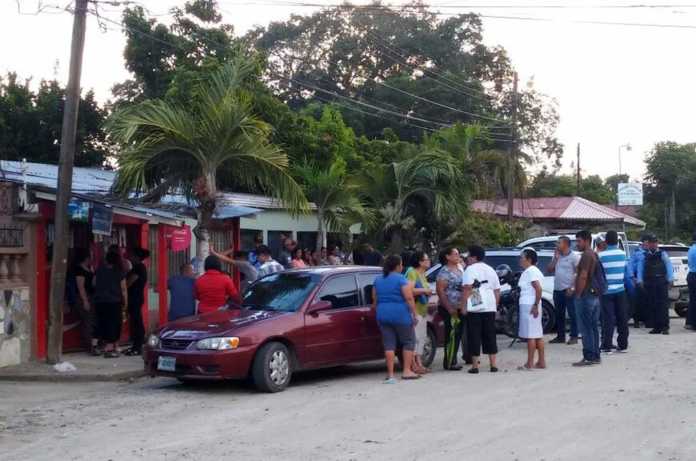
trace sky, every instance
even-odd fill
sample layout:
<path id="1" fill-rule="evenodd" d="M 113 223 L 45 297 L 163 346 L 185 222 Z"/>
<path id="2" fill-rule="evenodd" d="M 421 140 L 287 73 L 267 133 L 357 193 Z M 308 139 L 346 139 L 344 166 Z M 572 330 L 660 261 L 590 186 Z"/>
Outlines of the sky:
<path id="1" fill-rule="evenodd" d="M 604 177 L 619 173 L 619 149 L 622 157 L 622 171 L 639 180 L 644 173 L 644 157 L 656 142 L 670 140 L 683 143 L 696 141 L 692 116 L 696 102 L 694 44 L 696 40 L 696 1 L 666 8 L 606 8 L 641 4 L 669 5 L 677 2 L 666 0 L 627 1 L 623 0 L 557 1 L 515 0 L 433 0 L 430 4 L 447 13 L 475 12 L 484 15 L 484 42 L 505 47 L 524 84 L 532 80 L 536 89 L 557 100 L 560 119 L 557 135 L 565 147 L 562 173 L 569 173 L 576 156 L 576 145 L 580 142 L 582 174 L 598 174 Z M 0 74 L 13 70 L 23 78 L 56 78 L 67 82 L 72 16 L 51 6 L 64 6 L 69 0 L 19 0 L 20 12 L 16 0 L 0 0 Z M 94 90 L 100 101 L 109 99 L 112 85 L 129 77 L 122 56 L 125 38 L 115 25 L 106 31 L 100 30 L 94 17 L 89 17 L 82 77 L 82 88 Z M 292 13 L 309 14 L 318 9 L 277 4 L 278 0 L 218 0 L 225 19 L 240 35 L 253 26 L 287 19 Z M 184 0 L 140 0 L 160 20 L 165 21 L 170 7 L 184 4 Z M 617 23 L 687 25 L 683 28 L 589 24 L 581 21 L 593 21 Z M 104 5 L 100 9 L 106 17 L 119 20 L 119 7 Z M 339 0 L 313 0 L 309 3 L 334 4 Z M 36 15 L 39 3 L 45 9 Z M 546 20 L 522 20 L 513 18 L 533 18 Z"/>

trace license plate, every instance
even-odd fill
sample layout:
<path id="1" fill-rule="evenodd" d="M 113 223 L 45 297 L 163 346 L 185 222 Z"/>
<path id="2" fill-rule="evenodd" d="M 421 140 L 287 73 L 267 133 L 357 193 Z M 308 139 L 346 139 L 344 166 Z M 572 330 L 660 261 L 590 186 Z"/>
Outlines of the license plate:
<path id="1" fill-rule="evenodd" d="M 173 372 L 176 370 L 176 358 L 174 357 L 158 356 L 158 362 L 157 369 L 162 371 L 166 371 Z"/>

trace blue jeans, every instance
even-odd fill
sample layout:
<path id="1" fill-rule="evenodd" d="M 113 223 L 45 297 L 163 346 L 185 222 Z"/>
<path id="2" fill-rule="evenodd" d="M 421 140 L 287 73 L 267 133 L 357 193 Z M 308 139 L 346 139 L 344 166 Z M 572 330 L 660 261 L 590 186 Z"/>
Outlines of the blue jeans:
<path id="1" fill-rule="evenodd" d="M 583 356 L 584 360 L 596 361 L 600 361 L 600 343 L 599 326 L 600 306 L 599 297 L 588 294 L 575 299 L 576 312 L 580 333 L 582 334 Z"/>
<path id="2" fill-rule="evenodd" d="M 553 295 L 556 324 L 557 337 L 564 340 L 566 335 L 566 310 L 570 321 L 570 337 L 575 338 L 579 337 L 577 319 L 575 310 L 574 297 L 566 294 L 565 290 L 556 290 Z"/>

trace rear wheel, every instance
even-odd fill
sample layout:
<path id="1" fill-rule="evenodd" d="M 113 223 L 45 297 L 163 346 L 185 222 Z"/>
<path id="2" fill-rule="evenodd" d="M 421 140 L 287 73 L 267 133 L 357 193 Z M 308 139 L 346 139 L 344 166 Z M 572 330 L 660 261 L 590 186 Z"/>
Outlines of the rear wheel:
<path id="1" fill-rule="evenodd" d="M 429 368 L 432 364 L 434 360 L 437 350 L 437 341 L 436 336 L 434 332 L 431 328 L 427 328 L 427 338 L 425 342 L 423 353 L 421 357 L 421 362 L 424 367 Z"/>
<path id="2" fill-rule="evenodd" d="M 252 376 L 255 386 L 260 390 L 266 392 L 278 392 L 283 390 L 289 385 L 292 373 L 292 364 L 290 354 L 287 347 L 284 344 L 276 342 L 272 342 L 263 346 L 257 353 L 252 366 Z"/>
<path id="3" fill-rule="evenodd" d="M 519 306 L 515 306 L 509 308 L 506 313 L 506 320 L 505 325 L 504 332 L 507 336 L 511 338 L 515 338 L 518 336 L 519 326 Z"/>

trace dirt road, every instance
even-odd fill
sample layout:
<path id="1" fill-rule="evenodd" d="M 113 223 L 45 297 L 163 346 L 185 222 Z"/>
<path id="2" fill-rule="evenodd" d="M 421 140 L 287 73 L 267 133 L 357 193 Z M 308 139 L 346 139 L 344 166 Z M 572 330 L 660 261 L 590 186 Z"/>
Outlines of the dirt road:
<path id="1" fill-rule="evenodd" d="M 580 346 L 549 346 L 550 369 L 525 373 L 515 369 L 525 358 L 522 344 L 509 349 L 501 336 L 500 373 L 474 376 L 461 372 L 436 372 L 419 381 L 384 385 L 381 363 L 301 374 L 286 392 L 272 395 L 259 393 L 242 385 L 221 384 L 189 387 L 167 379 L 143 379 L 133 383 L 55 384 L 0 383 L 0 460 L 182 460 L 217 459 L 258 460 L 520 460 L 696 460 L 696 333 L 686 332 L 675 319 L 671 336 L 648 336 L 644 330 L 632 330 L 630 354 L 607 356 L 601 366 L 578 369 L 569 365 L 580 357 Z"/>

